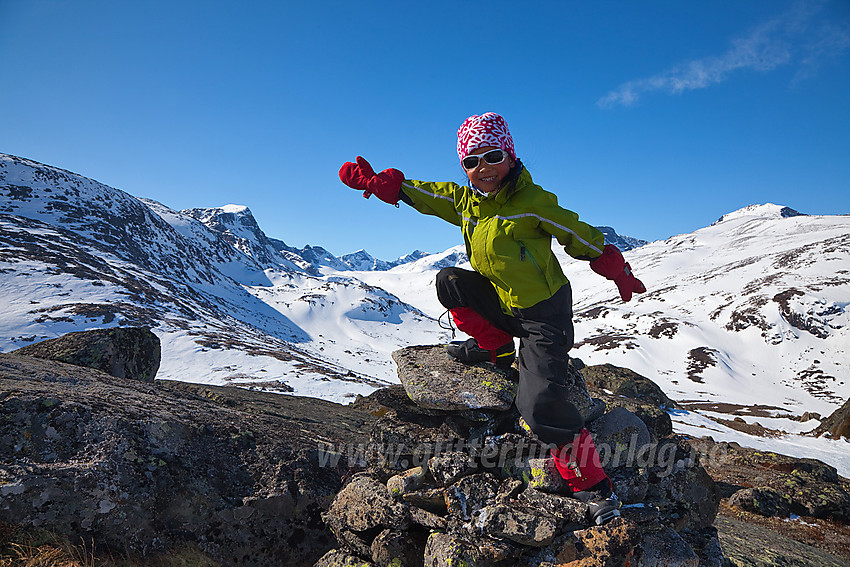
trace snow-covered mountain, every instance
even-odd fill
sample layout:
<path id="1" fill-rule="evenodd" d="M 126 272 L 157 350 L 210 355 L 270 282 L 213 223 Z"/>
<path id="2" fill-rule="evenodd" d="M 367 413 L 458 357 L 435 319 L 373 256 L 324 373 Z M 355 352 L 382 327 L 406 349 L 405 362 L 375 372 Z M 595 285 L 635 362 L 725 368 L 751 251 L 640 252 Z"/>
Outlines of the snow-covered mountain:
<path id="1" fill-rule="evenodd" d="M 200 382 L 241 384 L 341 400 L 396 380 L 390 352 L 415 340 L 439 341 L 444 337 L 438 326 L 418 309 L 343 272 L 322 276 L 315 264 L 265 236 L 246 207 L 174 211 L 157 202 L 140 199 L 69 172 L 0 153 L 0 288 L 4 307 L 0 316 L 0 350 L 7 351 L 31 342 L 82 329 L 134 324 L 150 326 L 162 338 L 164 357 L 158 377 Z"/>
<path id="2" fill-rule="evenodd" d="M 163 361 L 158 378 L 239 385 L 342 401 L 397 380 L 390 352 L 405 345 L 444 342 L 452 336 L 437 321 L 443 311 L 434 294 L 434 277 L 442 266 L 469 266 L 462 245 L 435 255 L 416 254 L 384 264 L 362 251 L 339 259 L 317 245 L 298 249 L 265 235 L 245 206 L 177 211 L 62 170 L 0 153 L 0 350 L 4 351 L 75 330 L 131 324 L 151 326 L 162 340 Z M 805 411 L 828 415 L 850 396 L 850 314 L 850 216 L 804 216 L 786 207 L 767 204 L 731 212 L 704 229 L 630 249 L 625 256 L 649 290 L 624 305 L 612 284 L 554 247 L 573 286 L 577 344 L 572 353 L 588 364 L 610 363 L 630 368 L 656 381 L 681 407 L 671 413 L 678 431 L 771 448 L 788 454 L 816 456 L 850 474 L 850 452 L 844 442 L 807 438 L 802 442 L 797 434 L 815 428 L 817 421 L 799 422 Z M 626 250 L 642 241 L 620 240 L 612 229 L 605 238 Z M 755 437 L 744 431 L 757 421 L 766 433 Z"/>
<path id="3" fill-rule="evenodd" d="M 622 251 L 628 251 L 644 245 L 648 243 L 648 241 L 632 237 L 619 235 L 612 227 L 604 226 L 598 226 L 597 228 L 604 234 L 606 244 L 612 244 Z"/>
<path id="4" fill-rule="evenodd" d="M 732 401 L 743 404 L 772 404 L 800 414 L 804 411 L 829 412 L 850 396 L 850 312 L 846 309 L 850 298 L 850 216 L 806 216 L 786 207 L 769 204 L 748 207 L 726 215 L 709 227 L 638 248 L 627 255 L 632 267 L 649 289 L 627 305 L 615 298 L 615 288 L 603 286 L 578 263 L 564 260 L 565 269 L 574 286 L 577 337 L 576 354 L 593 362 L 608 361 L 650 375 L 667 393 L 678 400 L 694 397 L 717 403 Z"/>

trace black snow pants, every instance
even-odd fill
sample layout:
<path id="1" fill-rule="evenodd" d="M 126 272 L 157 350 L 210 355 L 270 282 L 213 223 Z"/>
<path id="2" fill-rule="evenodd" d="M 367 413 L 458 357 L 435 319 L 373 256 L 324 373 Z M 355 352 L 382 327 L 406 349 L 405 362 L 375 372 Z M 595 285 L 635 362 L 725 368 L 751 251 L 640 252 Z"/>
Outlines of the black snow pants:
<path id="1" fill-rule="evenodd" d="M 568 282 L 550 298 L 525 309 L 514 308 L 511 316 L 504 314 L 494 287 L 488 279 L 476 272 L 453 267 L 441 269 L 436 278 L 437 296 L 442 305 L 448 309 L 466 307 L 474 310 L 498 328 L 520 338 L 519 357 L 519 383 L 516 405 L 521 415 L 542 442 L 560 445 L 571 442 L 584 425 L 583 418 L 575 406 L 568 401 L 566 381 L 569 352 L 574 340 L 571 288 Z"/>

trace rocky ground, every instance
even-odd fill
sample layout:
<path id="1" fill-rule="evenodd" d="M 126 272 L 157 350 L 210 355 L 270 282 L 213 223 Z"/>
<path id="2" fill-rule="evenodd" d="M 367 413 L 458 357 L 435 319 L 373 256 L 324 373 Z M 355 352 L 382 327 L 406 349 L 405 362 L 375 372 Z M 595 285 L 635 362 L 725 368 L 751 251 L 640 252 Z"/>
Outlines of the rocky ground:
<path id="1" fill-rule="evenodd" d="M 380 390 L 346 407 L 314 399 L 178 382 L 150 381 L 149 365 L 132 353 L 129 364 L 107 343 L 105 354 L 84 348 L 86 358 L 124 378 L 80 366 L 13 353 L 0 356 L 0 523 L 46 527 L 76 539 L 94 540 L 105 552 L 149 557 L 190 543 L 222 564 L 346 565 L 357 556 L 373 565 L 417 564 L 426 552 L 435 566 L 468 554 L 496 565 L 652 565 L 819 566 L 850 566 L 850 484 L 823 463 L 675 436 L 664 408 L 673 404 L 652 382 L 629 371 L 606 365 L 581 369 L 590 394 L 575 402 L 589 419 L 601 453 L 613 458 L 619 445 L 639 438 L 672 450 L 655 452 L 643 467 L 625 462 L 609 468 L 626 505 L 623 516 L 601 529 L 584 525 L 583 509 L 558 493 L 557 479 L 528 459 L 512 459 L 506 468 L 482 467 L 485 444 L 472 444 L 478 466 L 470 470 L 450 453 L 430 464 L 421 454 L 380 451 L 389 447 L 416 447 L 436 436 L 443 440 L 486 441 L 498 448 L 523 440 L 515 427 L 516 415 L 510 404 L 511 376 L 453 367 L 426 346 L 403 351 L 397 360 L 412 391 L 396 387 Z M 109 344 L 150 344 L 136 329 Z M 421 376 L 456 385 L 442 390 L 428 388 Z M 64 361 L 74 360 L 59 342 L 55 347 Z M 377 507 L 361 507 L 370 498 Z M 88 345 L 105 341 L 100 335 Z"/>
<path id="2" fill-rule="evenodd" d="M 828 495 L 830 487 L 850 495 L 850 480 L 839 477 L 825 488 L 815 479 L 820 474 L 831 478 L 830 468 L 815 460 L 794 458 L 741 447 L 735 444 L 716 444 L 709 438 L 690 441 L 702 451 L 711 451 L 717 446 L 716 454 L 729 454 L 728 459 L 705 463 L 706 469 L 718 485 L 723 498 L 715 523 L 725 555 L 737 566 L 779 565 L 786 566 L 850 566 L 850 525 L 846 517 L 847 510 L 809 510 L 799 503 L 795 508 L 799 514 L 788 510 L 780 513 L 777 505 L 766 498 L 763 507 L 774 506 L 773 514 L 765 515 L 754 510 L 753 506 L 734 497 L 736 492 L 757 487 L 776 487 L 785 498 L 779 496 L 779 501 L 792 502 L 791 495 L 803 496 L 807 491 L 819 499 Z M 837 501 L 846 501 L 839 492 Z"/>
<path id="3" fill-rule="evenodd" d="M 104 552 L 151 557 L 191 542 L 223 564 L 284 565 L 311 565 L 333 542 L 321 516 L 339 489 L 347 468 L 345 461 L 336 467 L 322 466 L 316 452 L 320 443 L 354 443 L 368 435 L 374 416 L 322 400 L 256 393 L 245 390 L 160 381 L 149 383 L 116 378 L 96 370 L 14 354 L 0 355 L 0 522 L 53 529 L 74 541 L 95 541 Z"/>
<path id="4" fill-rule="evenodd" d="M 850 523 L 847 516 L 850 511 L 850 480 L 838 476 L 831 467 L 812 459 L 800 459 L 742 447 L 736 444 L 716 443 L 710 438 L 689 439 L 690 444 L 701 454 L 719 457 L 702 459 L 701 463 L 717 485 L 722 499 L 715 522 L 724 555 L 731 565 L 751 567 L 765 566 L 850 566 Z M 604 390 L 632 398 L 650 399 L 667 408 L 674 405 L 653 383 L 629 370 L 608 365 L 600 365 L 581 369 L 593 396 L 606 396 Z M 768 493 L 761 513 L 744 500 L 745 492 L 730 501 L 737 491 L 758 488 L 777 490 L 775 494 Z M 843 409 L 824 420 L 823 432 L 834 430 L 836 438 L 847 423 L 847 403 Z M 815 501 L 826 497 L 832 505 L 824 506 Z"/>

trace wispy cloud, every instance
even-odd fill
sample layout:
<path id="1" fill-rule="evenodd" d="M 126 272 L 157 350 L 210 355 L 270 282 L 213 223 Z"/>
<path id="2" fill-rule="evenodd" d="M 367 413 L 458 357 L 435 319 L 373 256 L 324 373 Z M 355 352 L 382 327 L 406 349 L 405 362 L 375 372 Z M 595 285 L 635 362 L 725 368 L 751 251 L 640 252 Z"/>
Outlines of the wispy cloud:
<path id="1" fill-rule="evenodd" d="M 726 80 L 735 72 L 748 69 L 763 72 L 767 72 L 786 65 L 798 66 L 794 81 L 812 77 L 826 60 L 841 55 L 850 48 L 850 26 L 827 21 L 819 15 L 823 7 L 823 2 L 811 3 L 801 2 L 788 12 L 757 27 L 747 36 L 733 40 L 729 49 L 721 55 L 702 58 L 679 64 L 668 70 L 649 77 L 626 82 L 597 101 L 597 105 L 604 108 L 633 105 L 644 95 L 654 93 L 676 94 L 708 87 Z"/>

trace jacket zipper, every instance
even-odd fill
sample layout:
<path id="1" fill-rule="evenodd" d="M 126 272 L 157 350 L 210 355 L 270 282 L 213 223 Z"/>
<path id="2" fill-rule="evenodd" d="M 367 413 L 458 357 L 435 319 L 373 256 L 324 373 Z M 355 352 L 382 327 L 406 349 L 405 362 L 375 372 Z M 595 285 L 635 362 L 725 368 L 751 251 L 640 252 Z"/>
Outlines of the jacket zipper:
<path id="1" fill-rule="evenodd" d="M 517 242 L 520 244 L 520 257 L 521 261 L 525 261 L 526 253 L 529 259 L 542 277 L 545 274 L 536 261 L 533 256 L 521 240 Z"/>

